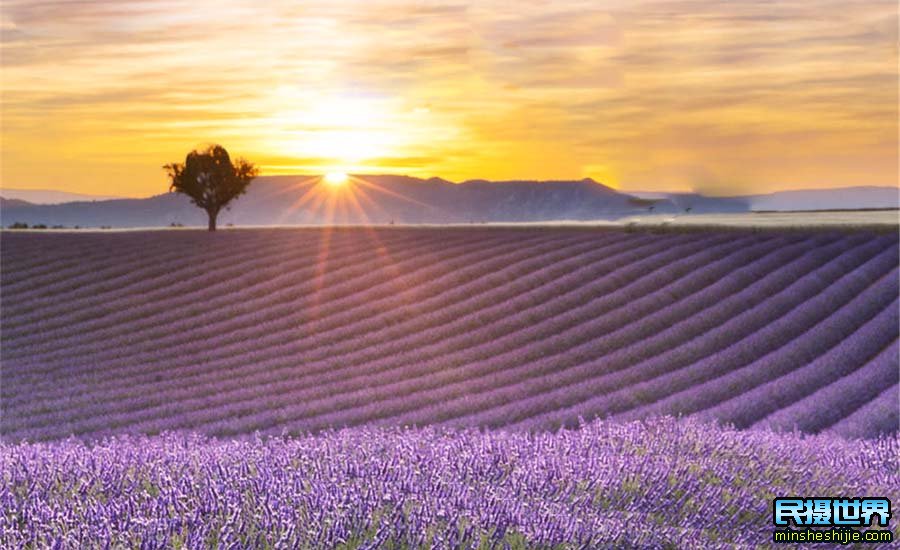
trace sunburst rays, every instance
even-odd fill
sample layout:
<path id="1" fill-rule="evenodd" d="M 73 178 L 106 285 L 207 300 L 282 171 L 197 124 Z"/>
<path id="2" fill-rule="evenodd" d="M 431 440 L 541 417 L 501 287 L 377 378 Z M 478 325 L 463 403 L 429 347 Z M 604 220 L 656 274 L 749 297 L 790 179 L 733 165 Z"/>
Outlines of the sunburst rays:
<path id="1" fill-rule="evenodd" d="M 316 322 L 320 317 L 321 293 L 326 284 L 332 253 L 331 248 L 333 233 L 341 225 L 362 225 L 376 255 L 378 263 L 392 275 L 391 279 L 395 294 L 403 298 L 408 307 L 414 307 L 416 299 L 412 290 L 397 282 L 403 274 L 397 266 L 389 249 L 379 235 L 377 224 L 391 221 L 389 213 L 370 195 L 383 194 L 399 200 L 425 208 L 431 208 L 427 204 L 381 185 L 364 177 L 335 172 L 304 179 L 277 193 L 288 195 L 296 193 L 297 197 L 286 210 L 284 217 L 291 217 L 301 211 L 305 212 L 304 218 L 322 225 L 322 230 L 318 232 L 320 241 L 315 258 L 314 293 L 309 313 L 308 322 Z"/>

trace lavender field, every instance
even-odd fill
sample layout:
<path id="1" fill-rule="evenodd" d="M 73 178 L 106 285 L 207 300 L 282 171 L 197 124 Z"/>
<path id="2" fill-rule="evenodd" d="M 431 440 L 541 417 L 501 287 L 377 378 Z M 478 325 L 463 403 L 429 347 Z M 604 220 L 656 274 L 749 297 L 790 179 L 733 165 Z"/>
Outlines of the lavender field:
<path id="1" fill-rule="evenodd" d="M 865 437 L 897 432 L 898 365 L 898 237 L 860 233 L 745 232 L 639 233 L 577 229 L 351 229 L 234 231 L 213 235 L 197 232 L 2 234 L 2 436 L 7 441 L 102 437 L 117 434 L 189 430 L 212 436 L 297 433 L 353 425 L 487 427 L 539 430 L 577 425 L 579 417 L 643 418 L 658 415 L 694 415 L 735 425 Z"/>
<path id="2" fill-rule="evenodd" d="M 88 447 L 74 440 L 51 444 L 25 444 L 0 448 L 0 510 L 0 542 L 4 548 L 442 548 L 758 548 L 771 541 L 771 498 L 788 494 L 875 494 L 900 499 L 900 442 L 897 438 L 853 442 L 828 434 L 809 438 L 758 431 L 727 430 L 689 420 L 662 419 L 638 423 L 594 423 L 553 434 L 500 431 L 455 431 L 360 427 L 308 437 L 213 441 L 196 436 L 118 437 Z M 896 534 L 896 515 L 890 525 Z"/>
<path id="3" fill-rule="evenodd" d="M 789 494 L 899 497 L 898 234 L 820 230 L 621 230 L 581 228 L 384 228 L 91 233 L 0 233 L 2 350 L 0 389 L 0 547 L 254 547 L 343 548 L 413 547 L 676 547 L 757 546 L 771 540 L 771 498 Z"/>

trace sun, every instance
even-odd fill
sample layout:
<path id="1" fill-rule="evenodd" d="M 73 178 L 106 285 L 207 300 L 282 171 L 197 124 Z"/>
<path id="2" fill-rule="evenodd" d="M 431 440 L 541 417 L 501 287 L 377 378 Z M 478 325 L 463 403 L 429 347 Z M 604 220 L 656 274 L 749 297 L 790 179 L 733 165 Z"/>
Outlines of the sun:
<path id="1" fill-rule="evenodd" d="M 345 184 L 349 179 L 347 174 L 343 172 L 328 172 L 323 176 L 323 180 L 326 184 L 334 186 L 340 186 Z"/>

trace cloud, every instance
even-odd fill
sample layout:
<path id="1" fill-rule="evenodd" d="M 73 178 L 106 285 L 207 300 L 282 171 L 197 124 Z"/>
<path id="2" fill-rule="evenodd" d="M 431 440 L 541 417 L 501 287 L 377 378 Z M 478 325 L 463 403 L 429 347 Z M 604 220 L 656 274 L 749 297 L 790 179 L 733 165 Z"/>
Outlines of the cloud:
<path id="1" fill-rule="evenodd" d="M 0 16 L 4 78 L 3 99 L 3 181 L 22 185 L 72 173 L 71 190 L 104 192 L 107 185 L 122 185 L 120 167 L 103 171 L 102 151 L 118 151 L 134 161 L 132 193 L 143 194 L 159 185 L 158 164 L 198 142 L 223 140 L 273 166 L 297 165 L 289 159 L 323 159 L 316 140 L 350 136 L 372 167 L 405 167 L 451 178 L 582 177 L 602 165 L 606 181 L 625 188 L 677 187 L 734 190 L 897 182 L 897 33 L 895 0 L 867 0 L 848 6 L 835 0 L 770 2 L 695 0 L 606 1 L 576 0 L 512 4 L 507 2 L 315 1 L 308 2 L 237 0 L 77 1 L 7 0 Z M 64 153 L 61 172 L 42 168 L 41 156 L 49 147 Z M 378 139 L 378 147 L 362 147 L 358 141 Z"/>

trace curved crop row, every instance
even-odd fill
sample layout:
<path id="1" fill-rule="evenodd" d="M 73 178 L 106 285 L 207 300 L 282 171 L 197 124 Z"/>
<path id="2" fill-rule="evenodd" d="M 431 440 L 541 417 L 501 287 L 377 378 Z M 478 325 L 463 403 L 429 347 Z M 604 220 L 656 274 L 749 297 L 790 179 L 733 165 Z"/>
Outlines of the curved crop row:
<path id="1" fill-rule="evenodd" d="M 257 361 L 252 364 L 232 369 L 240 376 L 237 387 L 250 391 L 254 391 L 265 390 L 264 380 L 260 380 L 259 376 L 268 377 L 274 373 L 276 375 L 283 372 L 284 368 L 274 368 L 274 365 Z M 310 386 L 319 389 L 324 381 L 321 376 L 323 375 L 331 377 L 332 373 L 337 376 L 337 379 L 347 379 L 348 373 L 335 372 L 326 365 L 317 376 L 309 363 L 304 365 L 303 377 L 309 379 Z M 222 376 L 221 372 L 217 370 L 209 372 L 211 377 L 205 384 L 202 380 L 194 382 L 198 387 L 199 396 L 209 392 L 215 395 L 216 398 L 224 397 L 221 391 L 221 380 L 217 379 Z M 442 331 L 428 331 L 424 332 L 412 331 L 406 339 L 424 335 L 431 338 L 430 341 L 437 345 L 444 346 L 447 342 L 448 338 L 441 338 Z M 409 342 L 400 341 L 394 342 L 399 345 L 397 352 L 410 348 Z M 292 353 L 285 352 L 285 349 L 276 349 L 279 357 L 285 354 L 291 357 L 296 356 Z M 250 385 L 244 378 L 249 374 L 253 374 L 257 375 Z M 394 361 L 397 357 L 397 353 L 391 353 L 381 356 Z M 161 407 L 170 402 L 171 400 L 162 398 L 157 400 Z M 129 410 L 139 408 L 130 406 L 135 404 L 124 404 L 124 409 Z M 144 410 L 141 414 L 145 416 L 149 414 L 152 419 L 152 411 Z M 183 381 L 186 379 L 183 372 L 176 378 Z M 136 395 L 146 398 L 147 392 L 140 392 Z M 527 293 L 521 296 L 526 299 L 526 303 L 530 301 Z M 495 293 L 486 293 L 488 298 L 494 297 Z M 440 328 L 450 328 L 446 325 L 436 325 Z M 226 400 L 230 408 L 235 405 Z M 456 320 L 461 322 L 466 316 L 461 317 Z M 57 413 L 59 409 L 54 409 L 53 414 Z M 566 311 L 565 306 L 559 311 Z M 601 252 L 608 249 L 600 248 Z M 617 260 L 616 264 L 625 259 Z M 250 409 L 253 407 L 251 398 Z M 399 375 L 404 376 L 403 371 Z M 475 309 L 481 311 L 479 307 Z M 137 411 L 132 411 L 133 415 Z M 636 250 L 640 250 L 639 246 Z M 553 295 L 551 287 L 551 295 Z M 371 368 L 367 371 L 371 372 Z"/>
<path id="2" fill-rule="evenodd" d="M 201 394 L 208 392 L 217 399 L 224 399 L 224 403 L 228 403 L 226 409 L 221 411 L 227 415 L 231 416 L 236 413 L 236 408 L 243 406 L 253 411 L 255 399 L 246 399 L 242 401 L 235 401 L 236 396 L 225 394 L 221 391 L 220 384 L 213 381 L 213 385 L 208 386 L 208 390 L 204 388 L 200 389 Z M 328 391 L 323 386 L 323 375 L 331 379 L 331 373 L 326 370 L 322 370 L 318 376 L 311 376 L 311 366 L 308 362 L 304 367 L 305 374 L 304 377 L 309 378 L 310 389 L 319 390 L 325 389 L 324 395 L 329 396 L 343 394 L 345 392 L 338 392 Z M 441 347 L 431 354 L 438 357 L 453 350 L 452 345 L 453 340 L 458 340 L 461 336 L 465 341 L 469 338 L 464 333 L 450 338 L 436 339 L 432 338 L 433 343 L 432 347 L 437 346 Z M 256 392 L 263 391 L 267 391 L 265 385 L 261 383 L 263 381 L 257 377 L 254 384 L 249 386 L 242 384 L 237 387 L 245 389 L 243 390 Z M 403 380 L 407 378 L 412 374 L 409 370 L 409 358 L 406 361 L 399 363 L 400 369 L 396 374 L 399 380 Z M 374 373 L 384 369 L 378 369 L 369 363 L 350 369 L 354 372 L 359 372 Z M 561 313 L 570 313 L 571 306 L 580 302 L 584 297 L 577 298 L 568 305 L 564 304 L 556 309 Z M 395 364 L 398 358 L 397 354 L 393 353 L 385 355 L 381 353 L 381 357 Z M 158 399 L 161 407 L 171 407 L 172 403 L 171 399 Z M 259 375 L 265 377 L 268 373 L 273 372 L 272 368 L 263 364 L 265 371 Z M 334 373 L 340 375 L 337 380 L 347 380 L 347 373 Z M 647 260 L 659 261 L 660 255 L 650 255 Z M 490 346 L 495 345 L 494 341 L 488 338 L 484 345 Z M 415 356 L 417 365 L 421 364 L 422 355 Z M 607 283 L 612 280 L 608 278 L 598 279 L 598 282 Z M 287 397 L 292 398 L 302 398 L 302 391 L 300 395 L 295 394 Z M 272 395 L 268 394 L 266 398 L 269 403 L 273 403 Z M 401 349 L 409 347 L 409 343 L 405 342 L 401 344 Z M 127 405 L 121 408 L 126 411 L 135 408 Z M 364 388 L 369 387 L 372 382 L 367 382 L 360 387 Z M 144 410 L 143 415 L 152 414 L 151 411 Z M 618 294 L 612 294 L 612 296 L 618 299 L 622 297 Z M 243 375 L 248 368 L 237 371 Z M 410 338 L 422 333 L 409 334 Z M 141 396 L 147 397 L 147 393 L 140 393 Z M 444 324 L 443 328 L 452 328 Z M 526 303 L 530 302 L 532 300 L 527 300 Z M 445 347 L 450 344 L 450 348 Z M 337 397 L 336 401 L 341 401 Z M 135 416 L 134 411 L 131 416 Z M 485 335 L 478 335 L 482 337 Z"/>
<path id="3" fill-rule="evenodd" d="M 885 407 L 898 381 L 898 243 L 897 236 L 822 232 L 633 232 L 564 228 L 332 228 L 324 229 L 227 231 L 212 235 L 192 231 L 70 235 L 2 233 L 2 367 L 0 436 L 10 440 L 194 430 L 212 435 L 299 432 L 359 424 L 477 426 L 535 430 L 577 425 L 580 417 L 642 418 L 661 414 L 690 415 L 737 425 L 868 437 L 897 430 L 897 416 Z"/>
<path id="4" fill-rule="evenodd" d="M 575 422 L 579 416 L 587 417 L 601 413 L 595 406 L 628 408 L 628 403 L 616 404 L 616 395 L 636 406 L 643 402 L 652 402 L 652 393 L 645 396 L 629 388 L 679 369 L 706 362 L 716 364 L 720 362 L 716 354 L 737 343 L 749 353 L 764 353 L 766 348 L 744 343 L 744 339 L 757 333 L 770 319 L 803 300 L 804 296 L 794 293 L 800 285 L 814 277 L 817 281 L 830 272 L 843 273 L 845 269 L 868 259 L 861 248 L 856 248 L 830 261 L 815 259 L 814 254 L 806 255 L 763 274 L 753 269 L 746 273 L 734 272 L 738 277 L 736 281 L 721 280 L 716 286 L 731 285 L 737 290 L 730 298 L 723 300 L 705 314 L 687 317 L 629 348 L 620 349 L 577 365 L 575 370 L 593 374 L 563 383 L 556 380 L 536 380 L 533 384 L 546 384 L 542 391 L 527 399 L 509 399 L 508 404 L 477 413 L 479 425 L 525 421 L 531 426 L 543 421 L 546 427 Z M 779 299 L 783 302 L 778 310 L 771 308 L 771 301 Z M 459 422 L 464 423 L 474 419 L 462 418 Z"/>

